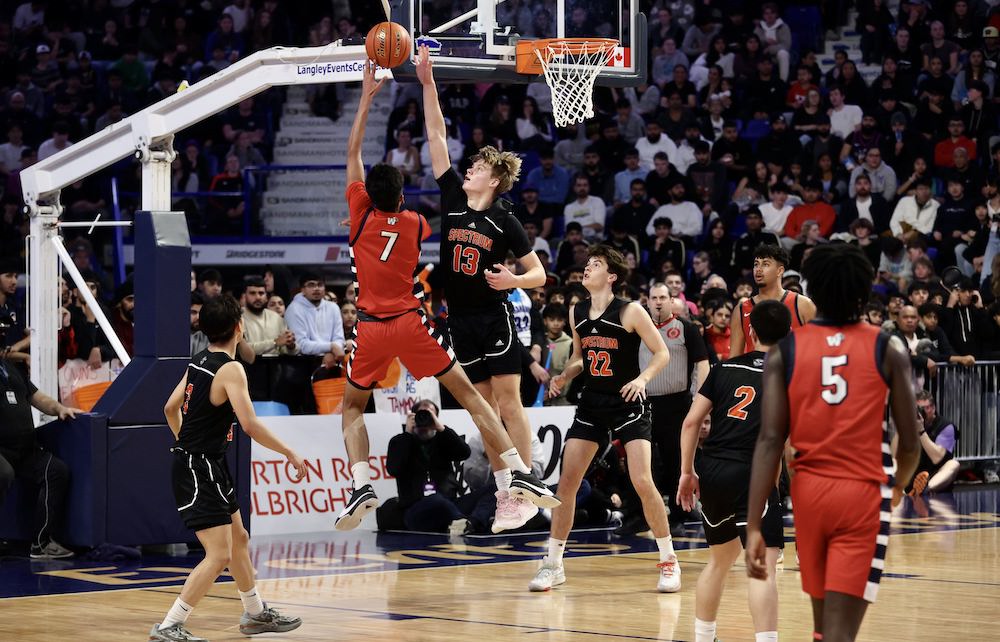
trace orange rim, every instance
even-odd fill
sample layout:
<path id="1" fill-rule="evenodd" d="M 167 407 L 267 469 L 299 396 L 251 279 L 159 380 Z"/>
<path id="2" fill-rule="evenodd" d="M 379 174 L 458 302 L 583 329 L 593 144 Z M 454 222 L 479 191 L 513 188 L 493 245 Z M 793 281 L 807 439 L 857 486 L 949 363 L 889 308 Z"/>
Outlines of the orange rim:
<path id="1" fill-rule="evenodd" d="M 547 48 L 557 45 L 566 53 L 573 55 L 584 55 L 596 53 L 619 46 L 619 42 L 613 39 L 605 38 L 547 38 L 549 39 L 518 40 L 515 51 L 516 57 L 516 69 L 518 73 L 536 75 L 543 73 L 541 58 L 550 55 Z"/>

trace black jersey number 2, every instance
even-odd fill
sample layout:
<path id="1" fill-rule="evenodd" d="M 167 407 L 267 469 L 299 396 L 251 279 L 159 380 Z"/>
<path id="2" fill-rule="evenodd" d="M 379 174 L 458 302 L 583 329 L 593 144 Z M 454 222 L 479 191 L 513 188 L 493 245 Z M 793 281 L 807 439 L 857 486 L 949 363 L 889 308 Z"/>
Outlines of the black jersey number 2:
<path id="1" fill-rule="evenodd" d="M 480 257 L 480 253 L 478 249 L 474 247 L 455 245 L 453 253 L 453 272 L 460 273 L 471 276 L 477 274 Z"/>

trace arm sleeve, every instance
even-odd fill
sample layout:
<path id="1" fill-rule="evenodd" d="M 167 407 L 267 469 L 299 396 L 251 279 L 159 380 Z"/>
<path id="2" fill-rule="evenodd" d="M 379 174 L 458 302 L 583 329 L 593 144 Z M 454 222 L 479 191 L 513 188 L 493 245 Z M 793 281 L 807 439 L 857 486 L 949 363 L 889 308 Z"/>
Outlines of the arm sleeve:
<path id="1" fill-rule="evenodd" d="M 956 445 L 956 438 L 954 425 L 948 424 L 938 435 L 935 440 L 935 444 L 944 448 L 950 453 L 952 453 Z"/>
<path id="2" fill-rule="evenodd" d="M 505 221 L 504 228 L 504 232 L 515 258 L 520 259 L 532 251 L 532 246 L 520 222 L 514 215 L 508 214 Z"/>

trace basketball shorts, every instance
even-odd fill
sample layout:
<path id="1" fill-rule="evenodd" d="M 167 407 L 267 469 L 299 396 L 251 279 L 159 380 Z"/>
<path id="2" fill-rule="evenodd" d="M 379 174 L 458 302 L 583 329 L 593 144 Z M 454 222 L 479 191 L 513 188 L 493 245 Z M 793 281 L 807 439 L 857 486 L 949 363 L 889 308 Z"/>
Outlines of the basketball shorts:
<path id="1" fill-rule="evenodd" d="M 455 356 L 440 333 L 433 328 L 420 309 L 385 320 L 363 320 L 359 317 L 354 332 L 355 347 L 348 361 L 347 376 L 350 383 L 360 389 L 373 389 L 379 380 L 385 377 L 393 359 L 398 358 L 412 375 L 418 379 L 429 376 L 439 376 L 445 374 L 455 362 Z"/>
<path id="2" fill-rule="evenodd" d="M 633 440 L 640 439 L 651 441 L 651 420 L 648 402 L 626 402 L 620 395 L 594 392 L 584 390 L 572 425 L 566 435 L 566 439 L 576 438 L 597 443 L 602 448 L 612 440 L 619 440 L 623 445 Z"/>
<path id="3" fill-rule="evenodd" d="M 498 375 L 518 374 L 522 373 L 521 348 L 514 325 L 513 310 L 510 303 L 505 301 L 502 305 L 480 312 L 449 314 L 448 325 L 452 346 L 458 361 L 462 366 L 472 383 L 478 383 Z"/>
<path id="4" fill-rule="evenodd" d="M 702 454 L 696 466 L 699 479 L 702 520 L 708 545 L 722 545 L 738 537 L 745 547 L 746 541 L 747 507 L 751 468 L 750 462 L 724 459 Z M 764 508 L 761 529 L 767 547 L 784 548 L 783 516 L 783 507 L 775 487 L 768 498 Z"/>
<path id="5" fill-rule="evenodd" d="M 185 525 L 192 530 L 197 531 L 232 523 L 231 515 L 239 509 L 232 479 L 223 455 L 210 455 L 189 453 L 180 448 L 173 448 L 172 479 L 173 491 L 177 508 Z"/>
<path id="6" fill-rule="evenodd" d="M 799 470 L 792 479 L 791 492 L 795 510 L 796 539 L 803 590 L 812 597 L 822 600 L 827 592 L 836 592 L 875 602 L 883 569 L 889 535 L 891 488 L 871 481 L 831 478 Z"/>

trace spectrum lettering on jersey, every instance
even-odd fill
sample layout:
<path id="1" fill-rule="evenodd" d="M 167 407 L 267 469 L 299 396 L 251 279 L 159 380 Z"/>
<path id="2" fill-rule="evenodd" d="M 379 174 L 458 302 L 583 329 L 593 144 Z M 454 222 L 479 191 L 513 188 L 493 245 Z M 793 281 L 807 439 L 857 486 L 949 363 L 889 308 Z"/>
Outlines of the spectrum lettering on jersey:
<path id="1" fill-rule="evenodd" d="M 581 344 L 583 348 L 595 348 L 618 349 L 619 345 L 618 339 L 613 337 L 596 336 L 587 336 L 581 338 Z"/>
<path id="2" fill-rule="evenodd" d="M 493 239 L 481 233 L 472 230 L 461 228 L 449 229 L 448 240 L 473 244 L 487 250 L 492 250 Z"/>

